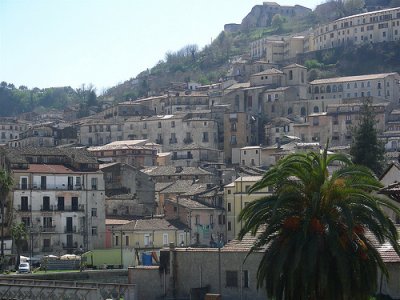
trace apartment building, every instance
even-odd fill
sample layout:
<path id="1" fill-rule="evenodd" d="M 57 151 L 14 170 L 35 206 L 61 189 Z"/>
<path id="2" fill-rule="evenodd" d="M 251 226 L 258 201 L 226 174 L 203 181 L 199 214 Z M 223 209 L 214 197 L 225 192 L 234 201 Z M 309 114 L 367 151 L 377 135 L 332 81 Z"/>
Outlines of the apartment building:
<path id="1" fill-rule="evenodd" d="M 190 245 L 189 238 L 189 234 L 186 226 L 180 222 L 169 221 L 159 218 L 153 218 L 149 219 L 142 219 L 134 220 L 120 226 L 115 226 L 112 228 L 113 240 L 113 247 L 116 248 L 134 249 L 136 258 L 140 256 L 141 253 L 148 251 L 160 250 L 162 248 L 169 246 L 169 243 L 173 243 L 180 246 L 185 247 Z M 136 264 L 140 264 L 137 260 Z"/>
<path id="2" fill-rule="evenodd" d="M 224 161 L 223 151 L 218 149 L 201 147 L 193 144 L 189 144 L 189 145 L 182 147 L 171 149 L 172 154 L 171 159 L 171 164 L 175 166 L 201 167 L 203 165 L 207 163 L 223 163 Z M 191 133 L 188 133 L 186 140 L 187 142 L 191 141 Z"/>
<path id="3" fill-rule="evenodd" d="M 142 172 L 137 168 L 131 165 L 122 163 L 114 162 L 115 163 L 101 164 L 99 169 L 104 173 L 105 191 L 106 196 L 105 203 L 105 209 L 107 218 L 111 216 L 115 218 L 120 217 L 145 216 L 152 215 L 155 211 L 156 204 L 155 199 L 155 185 L 149 176 Z"/>
<path id="4" fill-rule="evenodd" d="M 170 151 L 171 149 L 184 147 L 191 143 L 206 148 L 217 148 L 218 144 L 218 125 L 216 121 L 212 119 L 209 111 L 202 112 L 184 113 L 172 115 L 161 115 L 149 117 L 128 118 L 124 123 L 123 132 L 127 139 L 147 139 L 163 146 L 163 151 Z"/>
<path id="5" fill-rule="evenodd" d="M 226 226 L 227 232 L 226 236 L 228 241 L 232 240 L 236 238 L 243 225 L 241 221 L 239 221 L 239 215 L 242 209 L 250 202 L 265 196 L 269 195 L 273 190 L 266 188 L 248 195 L 249 188 L 253 185 L 258 181 L 261 180 L 262 176 L 246 176 L 238 178 L 234 181 L 224 187 L 224 196 L 226 215 Z"/>
<path id="6" fill-rule="evenodd" d="M 394 71 L 393 73 L 387 73 L 364 75 L 339 77 L 314 80 L 309 83 L 308 93 L 310 99 L 348 99 L 364 97 L 372 97 L 380 101 L 389 101 L 395 106 L 399 106 L 400 96 L 400 75 Z"/>
<path id="7" fill-rule="evenodd" d="M 189 229 L 190 245 L 203 246 L 216 246 L 218 242 L 225 241 L 225 220 L 224 209 L 220 207 L 211 206 L 189 198 L 179 197 L 176 199 L 166 199 L 164 202 L 164 209 L 166 220 L 178 220 L 186 225 Z"/>
<path id="8" fill-rule="evenodd" d="M 116 119 L 105 119 L 98 117 L 94 118 L 84 119 L 77 124 L 78 130 L 78 139 L 79 143 L 84 145 L 91 146 L 95 146 L 104 145 L 116 141 L 121 141 L 124 139 L 123 126 L 124 122 L 120 120 Z"/>
<path id="9" fill-rule="evenodd" d="M 1 117 L 0 120 L 0 143 L 3 144 L 7 144 L 8 142 L 19 138 L 19 134 L 27 129 L 27 124 L 22 123 L 13 118 Z"/>
<path id="10" fill-rule="evenodd" d="M 150 143 L 146 140 L 125 140 L 123 141 L 117 141 L 101 146 L 93 146 L 88 148 L 88 152 L 89 151 L 100 160 L 104 162 L 118 162 L 127 164 L 138 167 L 145 167 L 152 166 L 156 165 L 157 155 L 160 149 L 160 147 L 152 143 Z"/>
<path id="11" fill-rule="evenodd" d="M 350 16 L 339 19 L 324 25 L 318 26 L 314 31 L 314 46 L 316 50 L 338 47 L 347 44 L 359 44 L 367 42 L 374 43 L 389 41 L 395 41 L 400 39 L 400 7 L 363 13 Z"/>
<path id="12" fill-rule="evenodd" d="M 33 147 L 27 148 L 6 149 L 4 157 L 6 164 L 11 171 L 15 184 L 12 193 L 13 223 L 24 223 L 30 236 L 31 244 L 30 249 L 34 254 L 55 253 L 60 254 L 73 252 L 80 249 L 87 250 L 104 247 L 105 229 L 105 220 L 104 203 L 105 197 L 103 173 L 99 169 L 97 161 L 90 153 L 83 149 L 74 149 L 40 148 Z"/>
<path id="13" fill-rule="evenodd" d="M 293 125 L 294 135 L 300 138 L 302 142 L 310 143 L 311 142 L 318 142 L 325 143 L 329 139 L 331 146 L 345 146 L 351 144 L 353 136 L 352 136 L 354 128 L 359 124 L 360 116 L 362 112 L 362 103 L 356 102 L 357 103 L 339 104 L 329 104 L 326 108 L 326 112 L 314 113 L 310 114 L 307 119 L 307 122 Z M 387 104 L 377 103 L 372 105 L 375 116 L 377 133 L 382 133 L 385 129 L 385 112 Z"/>

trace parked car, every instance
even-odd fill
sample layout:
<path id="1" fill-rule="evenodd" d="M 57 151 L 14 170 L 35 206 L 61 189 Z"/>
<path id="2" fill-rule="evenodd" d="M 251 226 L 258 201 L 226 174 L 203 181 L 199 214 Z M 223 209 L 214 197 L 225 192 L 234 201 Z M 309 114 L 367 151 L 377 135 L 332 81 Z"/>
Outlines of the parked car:
<path id="1" fill-rule="evenodd" d="M 18 268 L 18 273 L 29 273 L 30 271 L 30 264 L 26 262 L 23 262 L 22 264 L 21 262 Z"/>

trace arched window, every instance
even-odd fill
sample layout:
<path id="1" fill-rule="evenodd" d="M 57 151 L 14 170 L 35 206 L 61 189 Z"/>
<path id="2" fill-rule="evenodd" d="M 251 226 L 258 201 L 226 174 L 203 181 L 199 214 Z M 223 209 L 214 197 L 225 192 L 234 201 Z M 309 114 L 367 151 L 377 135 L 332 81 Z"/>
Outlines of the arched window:
<path id="1" fill-rule="evenodd" d="M 325 93 L 325 89 L 322 85 L 320 88 L 320 93 Z"/>
<path id="2" fill-rule="evenodd" d="M 300 112 L 301 116 L 306 116 L 306 111 L 305 107 L 302 107 L 301 110 L 301 114 Z"/>
<path id="3" fill-rule="evenodd" d="M 289 80 L 293 80 L 293 72 L 291 69 L 289 72 Z"/>
<path id="4" fill-rule="evenodd" d="M 292 114 L 293 112 L 292 108 L 290 106 L 288 109 L 288 115 Z"/>
<path id="5" fill-rule="evenodd" d="M 343 86 L 342 85 L 338 85 L 338 92 L 343 92 Z"/>
<path id="6" fill-rule="evenodd" d="M 326 88 L 326 92 L 329 93 L 331 93 L 331 87 L 329 84 Z"/>
<path id="7" fill-rule="evenodd" d="M 314 93 L 317 94 L 319 93 L 319 88 L 317 85 L 314 89 Z"/>
<path id="8" fill-rule="evenodd" d="M 312 89 L 313 88 L 309 87 L 308 91 L 311 95 L 312 91 Z"/>
<path id="9" fill-rule="evenodd" d="M 319 111 L 319 107 L 318 106 L 314 106 L 313 111 L 314 113 L 318 113 Z"/>
<path id="10" fill-rule="evenodd" d="M 335 85 L 333 85 L 332 90 L 332 92 L 335 92 L 333 93 L 337 92 L 337 86 Z"/>

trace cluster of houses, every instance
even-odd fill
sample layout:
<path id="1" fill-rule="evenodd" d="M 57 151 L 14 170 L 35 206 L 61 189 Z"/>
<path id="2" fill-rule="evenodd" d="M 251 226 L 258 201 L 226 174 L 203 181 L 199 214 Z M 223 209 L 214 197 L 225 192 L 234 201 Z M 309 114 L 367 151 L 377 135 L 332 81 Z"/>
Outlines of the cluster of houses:
<path id="1" fill-rule="evenodd" d="M 265 299 L 264 291 L 256 291 L 256 264 L 260 258 L 244 259 L 252 241 L 250 237 L 241 242 L 235 240 L 242 225 L 238 218 L 240 211 L 247 203 L 272 192 L 269 188 L 252 195 L 248 195 L 249 188 L 258 181 L 266 170 L 287 154 L 304 151 L 317 151 L 330 139 L 330 151 L 347 151 L 352 141 L 353 128 L 357 126 L 364 102 L 370 103 L 374 110 L 379 137 L 385 144 L 388 158 L 397 160 L 400 141 L 400 74 L 394 73 L 375 74 L 307 80 L 307 68 L 298 64 L 278 65 L 267 60 L 232 66 L 252 71 L 247 82 L 238 82 L 232 79 L 205 86 L 194 83 L 181 87 L 174 86 L 161 95 L 110 105 L 104 104 L 103 111 L 78 120 L 71 107 L 67 111 L 0 119 L 0 165 L 11 172 L 15 184 L 8 196 L 2 221 L 5 225 L 6 253 L 12 252 L 10 229 L 12 223 L 24 223 L 30 236 L 22 250 L 30 256 L 82 252 L 97 249 L 125 249 L 134 256 L 133 265 L 142 264 L 140 253 L 172 247 L 159 254 L 164 263 L 164 278 L 150 268 L 135 268 L 136 283 L 145 286 L 149 278 L 160 283 L 160 288 L 140 288 L 142 297 L 150 299 L 172 292 L 179 296 L 186 296 L 189 288 L 205 288 L 228 295 L 230 299 Z M 330 32 L 344 26 L 347 32 L 372 21 L 364 14 L 336 21 L 317 31 L 315 49 L 336 44 L 325 40 Z M 398 164 L 393 162 L 382 178 L 389 195 L 397 202 L 396 186 L 400 173 Z M 398 8 L 374 13 L 378 20 L 391 12 L 390 26 L 398 26 Z M 400 296 L 400 290 L 392 282 L 385 282 L 387 291 Z M 387 263 L 398 265 L 400 258 L 389 251 Z M 181 273 L 179 286 L 175 275 L 177 263 Z M 165 282 L 174 282 L 173 288 Z M 200 262 L 191 266 L 190 261 Z"/>

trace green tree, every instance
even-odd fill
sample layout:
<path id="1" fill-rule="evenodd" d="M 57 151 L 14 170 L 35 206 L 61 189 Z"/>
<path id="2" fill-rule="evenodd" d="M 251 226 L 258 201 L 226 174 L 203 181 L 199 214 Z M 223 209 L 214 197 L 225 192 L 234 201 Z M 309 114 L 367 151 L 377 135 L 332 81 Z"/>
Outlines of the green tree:
<path id="1" fill-rule="evenodd" d="M 11 228 L 11 234 L 13 239 L 17 254 L 16 262 L 16 266 L 15 266 L 17 269 L 20 263 L 20 256 L 23 245 L 27 242 L 28 234 L 24 223 L 19 223 L 17 224 L 13 224 Z"/>
<path id="2" fill-rule="evenodd" d="M 383 212 L 380 205 L 388 207 L 398 215 L 400 211 L 385 198 L 379 198 L 371 192 L 376 191 L 382 186 L 367 167 L 354 165 L 344 154 L 327 155 L 327 147 L 322 154 L 312 153 L 292 154 L 283 159 L 266 173 L 261 180 L 251 187 L 250 193 L 269 187 L 273 187 L 273 194 L 250 203 L 241 212 L 239 218 L 244 224 L 239 234 L 241 240 L 247 232 L 258 236 L 250 252 L 266 247 L 258 268 L 257 277 L 258 288 L 266 284 L 267 296 L 277 300 L 315 300 L 319 299 L 334 300 L 366 299 L 376 292 L 377 284 L 378 268 L 388 274 L 382 259 L 366 234 L 367 228 L 380 244 L 387 240 L 392 244 L 396 252 L 400 254 L 400 249 L 397 243 L 398 234 L 393 223 Z M 340 167 L 330 174 L 327 167 L 333 164 Z"/>
<path id="3" fill-rule="evenodd" d="M 377 132 L 375 125 L 375 116 L 372 105 L 368 100 L 361 106 L 360 121 L 358 125 L 354 130 L 353 141 L 351 145 L 350 153 L 353 158 L 353 162 L 357 164 L 363 165 L 372 169 L 378 176 L 382 171 L 384 159 L 384 146 L 378 141 Z"/>
<path id="4" fill-rule="evenodd" d="M 4 212 L 4 208 L 6 204 L 8 194 L 12 188 L 13 184 L 13 180 L 11 175 L 5 169 L 1 169 L 0 172 L 0 211 L 2 220 L 1 225 L 1 247 L 0 245 L 1 253 L 0 251 L 1 256 L 1 260 L 4 261 L 4 223 L 5 217 Z"/>
<path id="5" fill-rule="evenodd" d="M 362 13 L 364 8 L 365 4 L 364 0 L 344 0 L 343 3 L 344 9 L 347 16 L 352 15 L 360 13 Z"/>
<path id="6" fill-rule="evenodd" d="M 271 22 L 272 27 L 276 28 L 279 32 L 282 28 L 283 24 L 285 21 L 284 17 L 279 14 L 275 14 L 272 19 Z"/>

